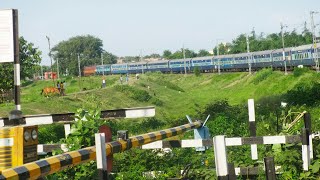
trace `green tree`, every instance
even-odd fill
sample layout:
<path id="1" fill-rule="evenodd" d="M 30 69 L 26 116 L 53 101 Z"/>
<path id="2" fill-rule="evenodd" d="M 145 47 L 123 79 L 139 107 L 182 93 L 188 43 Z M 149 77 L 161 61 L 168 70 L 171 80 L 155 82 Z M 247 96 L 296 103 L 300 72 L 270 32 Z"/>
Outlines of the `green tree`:
<path id="1" fill-rule="evenodd" d="M 199 50 L 199 51 L 197 55 L 197 57 L 211 56 L 210 55 L 210 53 L 206 50 L 203 49 Z"/>
<path id="2" fill-rule="evenodd" d="M 169 59 L 172 54 L 173 53 L 169 50 L 165 50 L 163 53 L 163 58 L 168 59 Z"/>
<path id="3" fill-rule="evenodd" d="M 40 67 L 39 65 L 41 61 L 41 51 L 37 49 L 39 48 L 34 47 L 34 44 L 24 39 L 24 37 L 20 37 L 19 40 L 19 51 L 20 65 L 21 69 L 20 72 L 20 76 L 22 80 L 26 78 L 31 78 L 35 72 L 39 72 Z M 0 90 L 9 90 L 13 88 L 14 79 L 13 74 L 14 69 L 13 67 L 13 63 L 4 63 L 0 64 Z"/>
<path id="4" fill-rule="evenodd" d="M 69 39 L 61 42 L 52 48 L 52 53 L 55 59 L 59 58 L 59 65 L 62 72 L 64 72 L 68 69 L 69 74 L 76 75 L 78 74 L 78 55 L 80 55 L 81 64 L 81 70 L 85 66 L 96 65 L 101 64 L 101 54 L 104 53 L 104 59 L 106 59 L 106 62 L 114 62 L 115 57 L 112 55 L 110 56 L 111 53 L 105 52 L 103 49 L 103 44 L 102 40 L 98 38 L 91 35 L 84 36 L 76 36 Z"/>

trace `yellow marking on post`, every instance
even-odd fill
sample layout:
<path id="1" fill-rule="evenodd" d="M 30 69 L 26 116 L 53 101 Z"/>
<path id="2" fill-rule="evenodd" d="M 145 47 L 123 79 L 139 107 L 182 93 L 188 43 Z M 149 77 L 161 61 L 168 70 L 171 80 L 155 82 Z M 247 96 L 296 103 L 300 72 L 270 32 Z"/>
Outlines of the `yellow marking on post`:
<path id="1" fill-rule="evenodd" d="M 51 158 L 44 159 L 49 163 L 50 167 L 50 172 L 47 174 L 51 174 L 60 170 L 61 166 L 60 165 L 60 161 L 59 159 L 55 157 L 51 157 Z"/>
<path id="2" fill-rule="evenodd" d="M 41 170 L 39 166 L 35 163 L 31 163 L 24 165 L 26 169 L 28 169 L 30 176 L 31 179 L 37 179 L 37 177 L 41 176 Z"/>
<path id="3" fill-rule="evenodd" d="M 139 140 L 135 137 L 134 136 L 131 140 L 132 144 L 132 147 L 138 147 L 139 145 Z"/>
<path id="4" fill-rule="evenodd" d="M 111 155 L 111 153 L 112 147 L 110 143 L 107 143 L 106 146 L 106 155 Z"/>
<path id="5" fill-rule="evenodd" d="M 177 136 L 178 135 L 182 133 L 183 133 L 182 128 L 178 127 L 176 128 L 175 128 L 177 132 Z"/>
<path id="6" fill-rule="evenodd" d="M 117 141 L 121 144 L 121 150 L 122 152 L 126 150 L 127 146 L 127 142 L 123 140 L 119 140 L 121 141 Z"/>
<path id="7" fill-rule="evenodd" d="M 146 134 L 142 136 L 144 139 L 144 144 L 152 142 L 151 141 L 151 137 L 147 134 Z"/>
<path id="8" fill-rule="evenodd" d="M 154 132 L 156 133 L 152 133 L 156 136 L 156 140 L 161 140 L 162 138 L 161 133 L 159 132 Z"/>
<path id="9" fill-rule="evenodd" d="M 72 164 L 77 165 L 75 164 L 80 164 L 82 162 L 81 159 L 81 155 L 78 151 L 75 151 L 67 153 L 72 157 Z"/>
<path id="10" fill-rule="evenodd" d="M 166 137 L 171 137 L 172 135 L 172 133 L 170 129 L 167 129 L 163 131 L 167 132 L 165 133 L 167 134 Z"/>
<path id="11" fill-rule="evenodd" d="M 12 169 L 5 169 L 7 170 L 3 170 L 1 173 L 2 176 L 3 174 L 4 178 L 5 176 L 7 180 L 19 180 L 19 177 L 17 173 Z"/>

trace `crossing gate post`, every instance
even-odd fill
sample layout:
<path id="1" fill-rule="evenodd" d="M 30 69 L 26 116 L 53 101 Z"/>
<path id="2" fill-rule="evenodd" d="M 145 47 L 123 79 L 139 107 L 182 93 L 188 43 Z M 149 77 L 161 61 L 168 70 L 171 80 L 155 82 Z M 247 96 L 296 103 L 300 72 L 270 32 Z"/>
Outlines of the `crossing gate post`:
<path id="1" fill-rule="evenodd" d="M 312 136 L 311 121 L 311 117 L 310 113 L 306 113 L 305 115 L 304 113 L 304 124 L 305 128 L 309 129 L 309 145 L 310 155 L 310 159 L 313 159 L 313 147 Z"/>
<path id="2" fill-rule="evenodd" d="M 103 133 L 96 133 L 95 136 L 96 154 L 97 167 L 98 171 L 99 180 L 108 180 L 107 164 L 106 159 L 106 155 L 105 134 Z"/>
<path id="3" fill-rule="evenodd" d="M 214 140 L 214 153 L 215 157 L 216 173 L 218 177 L 218 180 L 227 180 L 229 179 L 228 174 L 228 165 L 227 160 L 226 147 L 225 136 L 223 135 L 218 135 L 220 136 L 215 136 L 213 140 Z"/>
<path id="4" fill-rule="evenodd" d="M 255 114 L 254 103 L 254 99 L 249 99 L 248 102 L 248 106 L 249 120 L 249 124 L 250 136 L 252 137 L 256 137 L 256 131 Z M 257 144 L 252 144 L 251 147 L 251 154 L 252 160 L 256 160 L 258 159 Z"/>
<path id="5" fill-rule="evenodd" d="M 310 163 L 310 156 L 309 135 L 309 129 L 305 128 L 303 128 L 302 131 L 302 155 L 303 165 L 303 169 L 304 171 L 308 171 L 308 170 Z"/>

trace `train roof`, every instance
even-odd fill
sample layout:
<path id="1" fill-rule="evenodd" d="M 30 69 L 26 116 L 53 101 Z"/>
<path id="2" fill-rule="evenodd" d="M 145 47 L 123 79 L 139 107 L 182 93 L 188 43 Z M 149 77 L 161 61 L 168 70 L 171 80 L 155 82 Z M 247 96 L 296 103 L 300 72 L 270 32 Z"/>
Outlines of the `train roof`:
<path id="1" fill-rule="evenodd" d="M 283 51 L 282 47 L 281 49 L 277 49 L 272 52 L 273 53 L 282 53 Z M 288 48 L 284 48 L 285 52 L 288 52 L 292 50 L 292 47 L 286 47 Z"/>
<path id="2" fill-rule="evenodd" d="M 185 61 L 186 60 L 187 61 L 192 59 L 194 58 L 187 58 L 183 59 L 172 59 L 168 61 Z"/>
<path id="3" fill-rule="evenodd" d="M 275 50 L 266 50 L 262 51 L 252 52 L 253 55 L 261 55 L 270 54 Z"/>
<path id="4" fill-rule="evenodd" d="M 153 64 L 162 63 L 166 63 L 170 60 L 160 60 L 156 61 L 151 61 L 147 63 L 149 64 Z"/>
<path id="5" fill-rule="evenodd" d="M 132 63 L 128 63 L 128 65 L 137 65 L 142 64 L 146 64 L 148 63 L 144 61 L 142 62 L 138 62 Z"/>
<path id="6" fill-rule="evenodd" d="M 200 57 L 190 58 L 193 60 L 199 60 L 208 59 L 212 59 L 215 57 L 213 56 L 206 56 L 204 57 Z"/>

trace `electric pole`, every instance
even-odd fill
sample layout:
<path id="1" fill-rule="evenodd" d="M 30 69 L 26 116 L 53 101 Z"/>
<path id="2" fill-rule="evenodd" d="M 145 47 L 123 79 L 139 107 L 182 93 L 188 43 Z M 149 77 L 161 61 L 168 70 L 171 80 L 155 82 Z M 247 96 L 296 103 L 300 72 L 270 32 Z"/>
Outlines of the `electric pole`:
<path id="1" fill-rule="evenodd" d="M 186 66 L 185 53 L 184 44 L 183 47 L 183 55 L 184 61 L 184 65 L 185 77 L 187 73 L 186 70 Z"/>
<path id="2" fill-rule="evenodd" d="M 140 50 L 140 62 L 144 61 L 143 60 L 142 54 L 142 50 Z M 144 74 L 144 64 L 142 62 L 142 74 Z"/>
<path id="3" fill-rule="evenodd" d="M 81 74 L 80 61 L 80 54 L 78 54 L 78 64 L 79 78 L 79 88 L 81 92 Z"/>
<path id="4" fill-rule="evenodd" d="M 217 43 L 217 50 L 218 64 L 218 74 L 220 75 L 221 74 L 220 65 L 220 58 L 218 57 L 219 55 L 219 44 L 218 39 L 216 45 Z"/>
<path id="5" fill-rule="evenodd" d="M 246 40 L 247 46 L 248 60 L 249 74 L 251 74 L 251 57 L 250 52 L 249 41 L 249 37 L 247 33 Z"/>
<path id="6" fill-rule="evenodd" d="M 316 70 L 319 74 L 319 61 L 318 56 L 317 43 L 316 30 L 315 32 L 316 26 L 314 23 L 314 19 L 313 15 L 319 13 L 319 12 L 312 11 L 310 12 L 311 20 L 311 28 L 313 36 L 313 50 L 314 48 L 313 58 L 316 64 Z"/>
<path id="7" fill-rule="evenodd" d="M 285 71 L 285 75 L 287 75 L 287 71 L 286 60 L 285 53 L 284 38 L 284 30 L 283 32 L 284 27 L 286 27 L 288 26 L 284 26 L 281 22 L 280 27 L 281 25 L 281 32 L 282 40 L 282 44 L 283 52 L 282 50 L 284 65 Z"/>
<path id="8" fill-rule="evenodd" d="M 101 65 L 103 65 L 103 53 L 101 53 Z M 104 68 L 102 66 L 102 74 L 104 77 Z"/>
<path id="9" fill-rule="evenodd" d="M 51 48 L 50 43 L 50 39 L 47 35 L 46 37 L 48 41 L 49 49 L 49 55 L 51 63 L 51 77 L 53 81 L 53 87 L 55 87 L 55 83 L 53 75 L 53 70 L 52 59 Z"/>
<path id="10" fill-rule="evenodd" d="M 57 65 L 57 79 L 60 79 L 59 72 L 59 60 L 58 57 L 56 61 Z"/>

